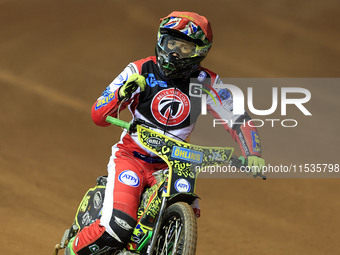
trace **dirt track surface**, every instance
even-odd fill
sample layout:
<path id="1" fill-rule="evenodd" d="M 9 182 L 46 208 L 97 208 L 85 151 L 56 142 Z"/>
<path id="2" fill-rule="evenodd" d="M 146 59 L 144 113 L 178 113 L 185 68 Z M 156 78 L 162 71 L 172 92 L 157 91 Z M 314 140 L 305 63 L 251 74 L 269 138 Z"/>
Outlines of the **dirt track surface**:
<path id="1" fill-rule="evenodd" d="M 93 186 L 97 176 L 105 174 L 111 146 L 119 138 L 120 129 L 112 127 L 106 128 L 95 127 L 90 117 L 90 109 L 93 103 L 115 76 L 131 61 L 154 54 L 154 49 L 158 19 L 176 9 L 196 11 L 209 17 L 214 28 L 215 42 L 212 50 L 204 65 L 225 77 L 338 77 L 340 64 L 339 1 L 213 1 L 208 3 L 201 1 L 173 1 L 169 4 L 158 1 L 38 1 L 0 0 L 0 122 L 1 140 L 0 147 L 1 227 L 0 242 L 1 254 L 51 254 L 54 246 L 60 239 L 63 232 L 71 223 L 77 206 L 87 188 Z M 250 179 L 200 179 L 198 193 L 201 197 L 202 216 L 199 221 L 198 255 L 205 254 L 339 254 L 340 222 L 339 179 L 269 179 L 265 181 Z M 312 98 L 310 106 L 313 116 L 306 120 L 300 113 L 301 125 L 295 129 L 285 130 L 265 127 L 260 131 L 263 142 L 264 158 L 271 163 L 293 162 L 314 163 L 339 163 L 338 151 L 339 137 L 338 131 L 339 87 L 325 88 L 320 85 L 311 88 Z"/>

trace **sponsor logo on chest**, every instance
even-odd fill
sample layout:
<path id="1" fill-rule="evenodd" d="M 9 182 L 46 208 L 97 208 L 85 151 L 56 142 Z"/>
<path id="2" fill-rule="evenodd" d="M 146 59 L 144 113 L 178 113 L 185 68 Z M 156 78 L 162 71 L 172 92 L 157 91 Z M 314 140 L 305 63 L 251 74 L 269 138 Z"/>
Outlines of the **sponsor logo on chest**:
<path id="1" fill-rule="evenodd" d="M 190 101 L 187 95 L 182 92 L 178 89 L 171 88 L 169 89 L 165 89 L 158 92 L 153 99 L 151 105 L 151 111 L 154 118 L 161 124 L 169 126 L 173 126 L 177 125 L 181 123 L 189 116 L 190 112 Z"/>

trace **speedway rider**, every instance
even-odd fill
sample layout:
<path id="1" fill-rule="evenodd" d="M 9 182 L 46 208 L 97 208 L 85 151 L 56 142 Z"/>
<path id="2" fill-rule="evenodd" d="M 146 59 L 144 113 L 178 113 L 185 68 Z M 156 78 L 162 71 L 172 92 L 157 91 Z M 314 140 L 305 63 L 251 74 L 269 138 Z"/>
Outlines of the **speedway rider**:
<path id="1" fill-rule="evenodd" d="M 98 126 L 110 126 L 105 120 L 108 115 L 116 117 L 118 112 L 128 107 L 134 118 L 139 118 L 158 126 L 158 131 L 177 138 L 186 139 L 193 130 L 195 122 L 200 113 L 196 109 L 201 109 L 200 102 L 197 98 L 190 98 L 189 88 L 190 80 L 194 79 L 202 84 L 205 89 L 219 91 L 213 87 L 220 81 L 218 74 L 200 66 L 201 61 L 206 57 L 212 45 L 212 31 L 209 21 L 204 17 L 192 12 L 182 12 L 176 11 L 160 20 L 156 50 L 156 55 L 130 63 L 106 89 L 92 107 L 92 119 Z M 140 145 L 136 134 L 130 134 L 123 132 L 120 141 L 112 147 L 112 154 L 108 164 L 108 176 L 101 218 L 79 232 L 70 242 L 65 253 L 82 255 L 93 254 L 101 254 L 109 249 L 118 250 L 124 248 L 131 236 L 134 227 L 136 223 L 137 213 L 141 195 L 145 187 L 155 184 L 155 179 L 152 173 L 160 169 L 164 169 L 168 166 L 158 157 L 145 149 Z M 223 126 L 238 143 L 244 156 L 248 161 L 249 166 L 264 166 L 264 161 L 261 157 L 261 149 L 257 129 L 251 125 L 236 124 Z M 238 115 L 233 115 L 232 108 L 232 95 L 228 92 L 217 105 L 208 100 L 207 110 L 216 118 L 231 120 L 241 123 L 250 121 L 248 114 Z"/>

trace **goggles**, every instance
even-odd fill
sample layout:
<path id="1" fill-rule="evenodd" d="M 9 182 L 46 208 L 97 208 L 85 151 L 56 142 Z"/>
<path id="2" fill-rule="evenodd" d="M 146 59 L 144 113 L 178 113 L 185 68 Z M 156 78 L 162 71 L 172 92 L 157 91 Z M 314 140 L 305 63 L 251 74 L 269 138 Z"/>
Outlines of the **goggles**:
<path id="1" fill-rule="evenodd" d="M 198 56 L 201 56 L 203 52 L 204 54 L 210 48 L 208 47 L 201 47 L 196 44 L 193 42 L 189 41 L 176 37 L 166 34 L 159 36 L 158 44 L 161 49 L 168 54 L 176 54 L 181 58 L 190 58 Z"/>

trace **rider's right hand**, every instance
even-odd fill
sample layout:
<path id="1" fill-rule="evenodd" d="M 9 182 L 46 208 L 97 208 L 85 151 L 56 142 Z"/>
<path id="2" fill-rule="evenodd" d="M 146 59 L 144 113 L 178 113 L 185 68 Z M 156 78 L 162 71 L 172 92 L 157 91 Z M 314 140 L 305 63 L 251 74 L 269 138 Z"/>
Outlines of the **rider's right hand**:
<path id="1" fill-rule="evenodd" d="M 124 84 L 119 90 L 119 99 L 121 100 L 125 99 L 129 99 L 134 92 L 140 87 L 141 91 L 143 91 L 145 90 L 146 82 L 145 77 L 142 75 L 136 74 L 132 74 Z"/>

